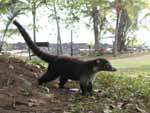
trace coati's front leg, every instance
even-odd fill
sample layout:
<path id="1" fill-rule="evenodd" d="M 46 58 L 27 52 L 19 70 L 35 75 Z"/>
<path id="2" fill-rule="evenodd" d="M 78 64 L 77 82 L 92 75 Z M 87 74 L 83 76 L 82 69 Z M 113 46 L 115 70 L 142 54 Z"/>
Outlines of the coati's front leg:
<path id="1" fill-rule="evenodd" d="M 93 94 L 92 85 L 91 81 L 89 84 L 86 84 L 80 83 L 80 88 L 82 92 L 83 97 L 84 96 L 88 96 Z"/>
<path id="2" fill-rule="evenodd" d="M 84 85 L 81 81 L 80 83 L 80 86 L 81 92 L 83 96 L 87 94 L 85 93 L 87 93 L 85 83 Z"/>
<path id="3" fill-rule="evenodd" d="M 91 95 L 93 94 L 93 88 L 91 80 L 88 84 L 87 89 L 87 90 L 90 96 Z"/>
<path id="4" fill-rule="evenodd" d="M 91 79 L 87 79 L 83 77 L 83 78 L 80 79 L 80 88 L 82 92 L 82 95 L 86 96 L 91 95 L 92 95 L 93 92 L 92 87 L 92 81 L 89 80 Z"/>

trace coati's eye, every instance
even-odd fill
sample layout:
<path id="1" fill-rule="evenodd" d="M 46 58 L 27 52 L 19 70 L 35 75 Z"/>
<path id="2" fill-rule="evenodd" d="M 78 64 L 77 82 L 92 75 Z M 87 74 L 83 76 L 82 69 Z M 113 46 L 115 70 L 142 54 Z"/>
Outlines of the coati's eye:
<path id="1" fill-rule="evenodd" d="M 100 62 L 100 60 L 96 60 L 97 64 L 101 63 Z"/>

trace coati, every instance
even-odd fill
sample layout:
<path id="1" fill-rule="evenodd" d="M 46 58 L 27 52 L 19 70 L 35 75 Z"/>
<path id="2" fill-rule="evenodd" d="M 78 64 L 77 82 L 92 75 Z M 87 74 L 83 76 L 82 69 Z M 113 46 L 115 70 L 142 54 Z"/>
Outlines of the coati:
<path id="1" fill-rule="evenodd" d="M 46 53 L 40 50 L 33 42 L 28 34 L 22 26 L 15 20 L 14 20 L 13 24 L 15 24 L 18 29 L 29 47 L 34 53 L 36 55 L 40 58 L 45 61 L 49 64 L 48 67 L 47 71 L 38 81 L 39 85 L 41 85 L 44 83 L 46 83 L 56 79 L 59 77 L 59 86 L 60 88 L 64 88 L 64 84 L 66 83 L 68 79 L 75 80 L 80 82 L 80 88 L 83 96 L 84 95 L 92 95 L 92 84 L 94 80 L 95 76 L 95 74 L 99 71 L 116 71 L 116 69 L 115 68 L 111 66 L 110 62 L 105 59 L 101 58 L 98 58 L 93 60 L 85 61 L 73 58 L 74 57 L 57 56 Z"/>

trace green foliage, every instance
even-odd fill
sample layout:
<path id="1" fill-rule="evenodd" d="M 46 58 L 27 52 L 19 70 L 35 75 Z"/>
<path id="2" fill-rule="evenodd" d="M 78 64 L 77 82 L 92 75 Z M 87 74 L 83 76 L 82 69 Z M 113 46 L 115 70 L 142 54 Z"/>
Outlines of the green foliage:
<path id="1" fill-rule="evenodd" d="M 99 38 L 103 37 L 107 32 L 109 32 L 113 34 L 115 33 L 114 25 L 113 25 L 116 21 L 116 13 L 114 12 L 115 6 L 115 0 L 111 1 L 103 0 L 57 0 L 27 0 L 21 1 L 23 0 L 15 1 L 8 0 L 4 0 L 0 1 L 0 14 L 10 18 L 5 18 L 6 22 L 6 28 L 3 37 L 4 38 L 9 26 L 9 25 L 13 19 L 14 18 L 21 14 L 24 14 L 28 12 L 26 11 L 32 12 L 33 16 L 34 14 L 38 8 L 42 6 L 47 7 L 50 9 L 49 13 L 49 17 L 54 21 L 57 17 L 63 23 L 65 23 L 66 27 L 66 28 L 71 29 L 77 30 L 77 23 L 81 22 L 86 24 L 90 28 L 94 27 L 93 26 L 92 19 L 92 12 L 94 5 L 96 5 L 98 9 L 99 27 L 99 34 L 100 34 Z M 149 9 L 147 2 L 143 0 L 136 0 L 136 2 L 133 0 L 126 0 L 128 1 L 123 0 L 122 3 L 122 7 L 126 9 L 128 13 L 130 20 L 131 25 L 127 27 L 129 28 L 125 28 L 126 30 L 125 35 L 126 33 L 126 37 L 130 37 L 130 35 L 132 35 L 134 31 L 138 29 L 138 19 L 140 14 L 143 9 Z M 54 15 L 53 6 L 54 2 L 55 3 L 57 10 L 58 15 L 56 16 Z M 86 22 L 81 19 L 86 17 L 89 17 L 85 19 L 87 19 L 90 21 Z M 149 15 L 150 14 L 145 14 L 144 18 L 148 17 Z M 42 5 L 45 4 L 47 5 Z"/>
<path id="2" fill-rule="evenodd" d="M 144 43 L 142 40 L 142 39 L 134 37 L 132 38 L 128 39 L 130 38 L 126 39 L 126 45 L 130 47 L 135 47 L 140 45 Z"/>
<path id="3" fill-rule="evenodd" d="M 92 49 L 93 47 L 93 42 L 91 40 L 87 45 L 89 49 Z"/>
<path id="4" fill-rule="evenodd" d="M 46 69 L 48 65 L 47 63 L 39 59 L 33 59 L 31 62 L 32 64 L 38 66 L 39 68 Z"/>
<path id="5" fill-rule="evenodd" d="M 8 37 L 9 36 L 10 38 L 11 35 L 15 33 L 14 31 L 13 33 L 11 32 L 15 30 L 9 30 L 9 27 L 14 18 L 18 16 L 19 15 L 23 14 L 22 10 L 23 11 L 25 11 L 27 8 L 22 5 L 22 2 L 18 1 L 20 2 L 14 2 L 14 3 L 8 0 L 6 3 L 5 1 L 1 7 L 2 7 L 2 11 L 0 8 L 0 14 L 2 14 L 4 15 L 4 17 L 6 16 L 8 18 L 3 18 L 2 19 L 6 25 L 5 29 L 4 30 L 2 38 L 0 40 L 2 42 L 0 46 L 0 50 L 2 48 L 3 44 L 7 31 L 9 31 Z M 4 9 L 6 12 L 3 14 L 3 13 Z M 18 7 L 19 6 L 21 7 Z"/>
<path id="6" fill-rule="evenodd" d="M 1 8 L 3 9 L 0 8 L 0 14 L 3 14 L 5 18 L 3 18 L 4 23 L 5 21 L 6 26 L 4 31 L 3 36 L 1 40 L 2 41 L 4 41 L 5 36 L 8 30 L 9 31 L 10 31 L 9 28 L 10 25 L 14 18 L 15 18 L 19 15 L 25 14 L 26 11 L 33 11 L 33 6 L 34 2 L 36 6 L 35 8 L 37 8 L 41 5 L 43 1 L 32 0 L 31 2 L 31 0 L 21 1 L 20 0 L 16 2 L 17 1 L 13 2 L 10 0 L 8 0 L 4 2 L 1 2 L 0 7 L 3 7 Z M 10 32 L 9 36 L 11 34 Z"/>
<path id="7" fill-rule="evenodd" d="M 31 96 L 32 94 L 32 92 L 23 88 L 20 89 L 20 94 L 24 96 Z"/>
<path id="8" fill-rule="evenodd" d="M 32 95 L 32 83 L 27 80 L 23 78 L 20 78 L 21 82 L 20 87 L 20 92 L 19 93 L 24 96 L 28 96 Z"/>

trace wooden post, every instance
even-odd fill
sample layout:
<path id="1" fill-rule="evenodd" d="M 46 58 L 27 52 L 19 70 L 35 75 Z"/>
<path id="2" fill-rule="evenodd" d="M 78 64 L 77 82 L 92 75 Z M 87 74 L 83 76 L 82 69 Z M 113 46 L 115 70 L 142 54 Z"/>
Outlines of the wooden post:
<path id="1" fill-rule="evenodd" d="M 73 31 L 71 29 L 71 56 L 73 56 Z"/>

